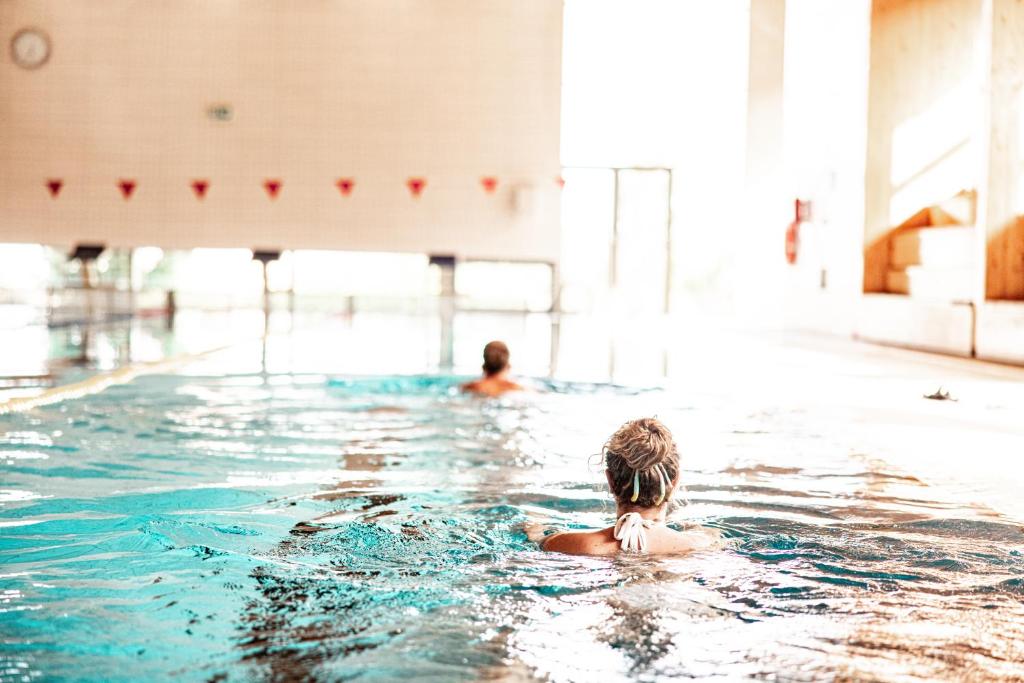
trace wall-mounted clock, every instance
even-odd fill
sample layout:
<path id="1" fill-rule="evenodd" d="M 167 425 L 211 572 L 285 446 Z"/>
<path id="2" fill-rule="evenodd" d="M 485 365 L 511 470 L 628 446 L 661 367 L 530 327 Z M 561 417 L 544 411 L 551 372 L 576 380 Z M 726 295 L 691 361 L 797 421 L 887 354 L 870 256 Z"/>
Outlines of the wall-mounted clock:
<path id="1" fill-rule="evenodd" d="M 10 46 L 12 58 L 15 64 L 26 69 L 35 69 L 44 65 L 50 57 L 51 45 L 48 35 L 40 29 L 34 28 L 25 28 L 20 30 L 13 36 Z"/>

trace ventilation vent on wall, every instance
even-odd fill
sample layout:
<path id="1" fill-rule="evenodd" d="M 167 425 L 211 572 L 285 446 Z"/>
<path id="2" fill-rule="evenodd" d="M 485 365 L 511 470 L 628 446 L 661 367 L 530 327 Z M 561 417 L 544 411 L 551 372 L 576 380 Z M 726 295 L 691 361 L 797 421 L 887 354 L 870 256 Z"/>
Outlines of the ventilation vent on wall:
<path id="1" fill-rule="evenodd" d="M 206 111 L 208 118 L 215 121 L 222 122 L 228 122 L 232 120 L 233 116 L 233 109 L 230 104 L 222 103 L 217 103 L 209 106 Z"/>

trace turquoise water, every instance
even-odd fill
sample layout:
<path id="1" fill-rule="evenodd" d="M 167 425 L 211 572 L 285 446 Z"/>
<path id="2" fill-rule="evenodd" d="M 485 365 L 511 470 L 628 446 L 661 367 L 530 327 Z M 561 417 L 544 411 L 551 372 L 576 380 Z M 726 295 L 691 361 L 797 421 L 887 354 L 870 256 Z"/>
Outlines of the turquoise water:
<path id="1" fill-rule="evenodd" d="M 241 375 L 225 377 L 149 376 L 86 398 L 0 418 L 0 680 L 253 680 L 650 680 L 673 677 L 894 680 L 1015 680 L 1024 675 L 1024 536 L 1020 523 L 981 506 L 968 505 L 860 451 L 852 435 L 816 433 L 797 410 L 752 408 L 734 397 L 627 390 L 593 385 L 548 384 L 543 394 L 486 402 L 458 395 L 453 377 L 343 379 L 312 375 Z M 724 551 L 675 559 L 591 559 L 539 553 L 520 530 L 527 519 L 548 519 L 561 526 L 607 526 L 613 513 L 591 457 L 621 420 L 655 412 L 675 429 L 684 453 L 688 501 L 673 513 L 674 523 L 717 526 L 730 540 Z"/>

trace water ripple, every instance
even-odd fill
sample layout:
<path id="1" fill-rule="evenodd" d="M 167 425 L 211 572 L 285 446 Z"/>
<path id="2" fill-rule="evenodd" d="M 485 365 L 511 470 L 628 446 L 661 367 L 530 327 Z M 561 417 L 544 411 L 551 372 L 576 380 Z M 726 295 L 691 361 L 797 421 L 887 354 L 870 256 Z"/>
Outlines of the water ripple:
<path id="1" fill-rule="evenodd" d="M 800 410 L 761 410 L 599 385 L 547 383 L 548 393 L 491 402 L 460 396 L 449 377 L 246 376 L 148 377 L 75 402 L 2 418 L 0 516 L 0 679 L 93 677 L 110 680 L 155 678 L 258 679 L 628 680 L 685 677 L 869 680 L 1020 680 L 1024 664 L 1024 528 L 982 506 L 969 506 L 833 436 L 815 433 Z M 686 438 L 686 500 L 671 516 L 676 526 L 700 523 L 720 529 L 729 543 L 724 551 L 671 559 L 570 557 L 541 553 L 527 541 L 522 524 L 541 517 L 571 528 L 609 523 L 613 510 L 590 459 L 622 417 L 656 412 Z"/>

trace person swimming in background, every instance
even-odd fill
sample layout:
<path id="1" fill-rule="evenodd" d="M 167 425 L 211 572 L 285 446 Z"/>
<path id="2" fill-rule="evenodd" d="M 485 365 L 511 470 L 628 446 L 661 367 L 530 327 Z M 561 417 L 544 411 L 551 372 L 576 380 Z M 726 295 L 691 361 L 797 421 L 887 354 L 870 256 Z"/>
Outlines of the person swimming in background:
<path id="1" fill-rule="evenodd" d="M 681 467 L 677 446 L 669 429 L 656 418 L 644 418 L 625 422 L 606 443 L 603 450 L 608 485 L 617 505 L 617 520 L 614 526 L 594 531 L 556 533 L 540 540 L 542 550 L 579 555 L 614 555 L 623 551 L 657 554 L 678 554 L 718 547 L 719 539 L 717 531 L 709 529 L 677 531 L 666 526 L 667 510 L 680 480 Z M 528 536 L 534 539 L 534 534 L 528 529 Z"/>
<path id="2" fill-rule="evenodd" d="M 485 346 L 483 353 L 484 361 L 482 367 L 484 376 L 480 379 L 462 385 L 462 391 L 490 397 L 497 397 L 509 392 L 523 390 L 523 387 L 509 379 L 510 368 L 509 359 L 510 355 L 507 345 L 500 341 L 492 341 Z"/>

